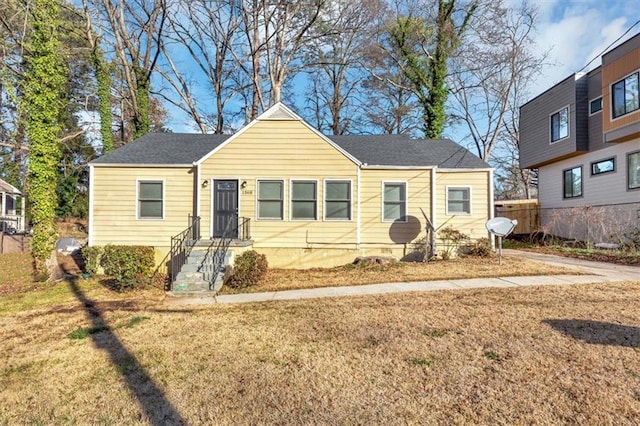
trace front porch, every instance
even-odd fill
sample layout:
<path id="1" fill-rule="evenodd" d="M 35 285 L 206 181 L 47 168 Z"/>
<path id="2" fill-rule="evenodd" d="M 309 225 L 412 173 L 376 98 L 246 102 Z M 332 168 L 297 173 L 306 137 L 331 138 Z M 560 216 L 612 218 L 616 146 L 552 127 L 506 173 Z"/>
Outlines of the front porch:
<path id="1" fill-rule="evenodd" d="M 203 239 L 200 233 L 200 217 L 189 216 L 189 227 L 177 235 L 171 238 L 171 248 L 169 264 L 170 290 L 173 294 L 216 293 L 222 285 L 224 274 L 227 268 L 233 261 L 233 255 L 235 250 L 243 251 L 253 246 L 250 230 L 250 218 L 231 216 L 226 224 L 222 233 L 212 238 Z"/>
<path id="2" fill-rule="evenodd" d="M 5 181 L 0 179 L 0 231 L 7 234 L 24 233 L 26 230 L 25 215 L 25 197 L 19 190 Z"/>

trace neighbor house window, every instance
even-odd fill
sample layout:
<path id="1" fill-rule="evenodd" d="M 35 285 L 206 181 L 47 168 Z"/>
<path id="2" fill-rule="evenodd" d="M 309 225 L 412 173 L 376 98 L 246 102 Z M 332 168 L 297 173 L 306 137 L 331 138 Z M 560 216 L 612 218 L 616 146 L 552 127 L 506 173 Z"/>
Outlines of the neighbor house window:
<path id="1" fill-rule="evenodd" d="M 335 180 L 327 180 L 325 183 L 325 199 L 324 218 L 328 220 L 351 220 L 351 181 Z"/>
<path id="2" fill-rule="evenodd" d="M 632 153 L 628 154 L 627 168 L 628 172 L 628 189 L 640 189 L 640 151 Z"/>
<path id="3" fill-rule="evenodd" d="M 596 175 L 608 173 L 615 171 L 615 158 L 610 158 L 600 161 L 591 163 L 591 174 Z"/>
<path id="4" fill-rule="evenodd" d="M 602 97 L 598 97 L 590 102 L 590 114 L 592 115 L 602 110 Z"/>
<path id="5" fill-rule="evenodd" d="M 138 181 L 138 219 L 163 219 L 163 181 Z"/>
<path id="6" fill-rule="evenodd" d="M 317 181 L 301 181 L 292 181 L 291 190 L 291 218 L 295 220 L 315 220 L 317 217 Z"/>
<path id="7" fill-rule="evenodd" d="M 569 127 L 569 108 L 568 106 L 551 115 L 550 119 L 551 121 L 551 141 L 552 143 L 562 139 L 568 137 Z"/>
<path id="8" fill-rule="evenodd" d="M 613 84 L 611 92 L 612 94 L 612 113 L 613 119 L 637 110 L 640 108 L 640 72 L 636 72 Z"/>
<path id="9" fill-rule="evenodd" d="M 383 220 L 386 221 L 406 220 L 407 201 L 406 192 L 406 183 L 384 182 L 383 185 Z"/>
<path id="10" fill-rule="evenodd" d="M 582 165 L 571 169 L 564 170 L 563 174 L 563 178 L 564 198 L 571 198 L 578 197 L 582 196 Z"/>
<path id="11" fill-rule="evenodd" d="M 258 191 L 257 198 L 258 210 L 257 215 L 258 219 L 272 219 L 283 220 L 283 181 L 275 180 L 258 180 Z"/>
<path id="12" fill-rule="evenodd" d="M 447 214 L 453 215 L 458 214 L 471 214 L 471 199 L 470 195 L 471 189 L 468 187 L 447 187 Z"/>

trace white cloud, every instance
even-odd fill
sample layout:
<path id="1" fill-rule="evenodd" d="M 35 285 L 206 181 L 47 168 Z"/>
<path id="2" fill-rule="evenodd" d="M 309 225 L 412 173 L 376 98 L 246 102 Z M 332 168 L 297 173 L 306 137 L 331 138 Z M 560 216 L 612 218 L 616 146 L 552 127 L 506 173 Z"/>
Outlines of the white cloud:
<path id="1" fill-rule="evenodd" d="M 600 56 L 607 47 L 625 32 L 632 23 L 628 21 L 627 16 L 636 16 L 635 14 L 629 15 L 628 2 L 621 1 L 553 0 L 536 3 L 539 10 L 536 41 L 538 53 L 549 51 L 548 61 L 549 65 L 545 66 L 541 75 L 530 86 L 531 97 L 535 96 L 567 77 L 583 68 L 588 62 L 597 57 L 586 70 L 590 70 L 600 65 Z M 617 44 L 636 34 L 640 28 L 635 28 L 625 36 Z"/>

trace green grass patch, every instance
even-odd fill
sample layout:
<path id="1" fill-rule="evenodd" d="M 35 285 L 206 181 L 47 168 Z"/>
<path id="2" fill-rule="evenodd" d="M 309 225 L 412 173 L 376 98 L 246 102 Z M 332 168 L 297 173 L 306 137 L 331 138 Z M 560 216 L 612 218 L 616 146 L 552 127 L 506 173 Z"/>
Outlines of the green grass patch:
<path id="1" fill-rule="evenodd" d="M 501 361 L 502 359 L 502 358 L 497 352 L 491 351 L 486 351 L 484 354 L 485 357 L 490 360 L 497 361 Z"/>
<path id="2" fill-rule="evenodd" d="M 123 327 L 128 328 L 132 328 L 143 321 L 148 320 L 151 318 L 147 316 L 136 316 L 132 318 L 127 322 L 127 323 L 123 325 Z"/>
<path id="3" fill-rule="evenodd" d="M 91 335 L 110 329 L 106 326 L 95 326 L 93 327 L 82 327 L 77 329 L 73 331 L 67 335 L 68 338 L 74 340 L 80 340 L 85 338 Z"/>

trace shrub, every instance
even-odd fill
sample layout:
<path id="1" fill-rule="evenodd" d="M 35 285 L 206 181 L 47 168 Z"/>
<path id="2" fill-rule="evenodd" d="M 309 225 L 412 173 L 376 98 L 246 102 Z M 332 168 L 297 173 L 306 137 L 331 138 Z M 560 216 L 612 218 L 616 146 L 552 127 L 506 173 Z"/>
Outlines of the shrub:
<path id="1" fill-rule="evenodd" d="M 97 275 L 100 264 L 101 257 L 103 253 L 103 248 L 98 246 L 86 246 L 81 249 L 81 254 L 84 261 L 85 271 L 93 275 Z"/>
<path id="2" fill-rule="evenodd" d="M 439 236 L 443 243 L 444 248 L 441 253 L 443 260 L 448 260 L 453 257 L 457 256 L 459 249 L 462 244 L 470 238 L 467 235 L 457 230 L 450 226 L 449 226 L 439 231 Z"/>
<path id="3" fill-rule="evenodd" d="M 108 245 L 105 246 L 101 260 L 101 265 L 104 269 L 105 274 L 111 276 L 115 279 L 117 288 L 122 291 L 140 286 L 151 276 L 155 263 L 154 248 L 147 246 L 130 246 Z"/>
<path id="4" fill-rule="evenodd" d="M 257 284 L 267 271 L 268 265 L 265 255 L 257 253 L 254 249 L 243 253 L 235 259 L 234 264 L 233 273 L 228 280 L 227 284 L 234 288 L 243 288 Z"/>
<path id="5" fill-rule="evenodd" d="M 489 238 L 478 238 L 475 243 L 468 246 L 467 250 L 467 254 L 473 256 L 484 257 L 488 257 L 492 255 L 492 250 Z"/>

